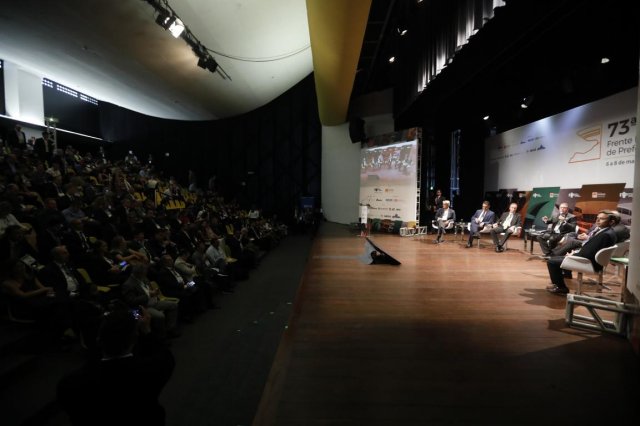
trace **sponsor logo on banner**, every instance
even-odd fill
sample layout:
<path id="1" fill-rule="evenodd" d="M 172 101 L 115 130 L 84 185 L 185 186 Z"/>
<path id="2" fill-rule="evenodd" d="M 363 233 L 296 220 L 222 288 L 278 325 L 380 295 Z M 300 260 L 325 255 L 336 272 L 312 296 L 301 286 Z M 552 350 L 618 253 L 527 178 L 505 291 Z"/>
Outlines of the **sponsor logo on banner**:
<path id="1" fill-rule="evenodd" d="M 598 192 L 592 192 L 591 194 L 591 198 L 594 199 L 606 198 L 606 193 Z"/>

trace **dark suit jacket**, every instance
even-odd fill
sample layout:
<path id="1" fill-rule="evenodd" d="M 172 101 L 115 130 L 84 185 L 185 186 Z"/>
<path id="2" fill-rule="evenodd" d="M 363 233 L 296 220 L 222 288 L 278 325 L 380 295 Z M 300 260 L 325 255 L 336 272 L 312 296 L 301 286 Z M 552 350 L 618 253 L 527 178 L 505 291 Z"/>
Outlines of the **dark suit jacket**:
<path id="1" fill-rule="evenodd" d="M 568 213 L 564 221 L 560 226 L 559 231 L 560 234 L 565 234 L 571 232 L 576 232 L 576 226 L 577 218 L 572 214 Z M 558 223 L 559 219 L 558 214 L 546 222 L 548 231 L 552 232 Z"/>
<path id="2" fill-rule="evenodd" d="M 583 244 L 579 251 L 574 255 L 586 258 L 590 260 L 595 270 L 600 271 L 603 267 L 596 262 L 595 257 L 598 251 L 616 244 L 616 235 L 613 229 L 609 227 L 600 231 L 585 242 Z"/>
<path id="3" fill-rule="evenodd" d="M 521 221 L 520 214 L 516 212 L 513 215 L 511 222 L 508 227 L 515 226 L 517 226 L 516 227 L 521 225 Z M 503 222 L 508 218 L 509 212 L 504 212 L 501 216 L 499 220 L 497 221 L 498 225 L 502 226 Z"/>
<path id="4" fill-rule="evenodd" d="M 163 267 L 158 270 L 156 278 L 158 284 L 164 296 L 172 297 L 183 298 L 185 294 L 185 290 L 183 286 L 176 278 L 167 267 Z"/>
<path id="5" fill-rule="evenodd" d="M 495 214 L 492 210 L 488 210 L 483 218 L 482 223 L 485 224 L 492 224 L 495 220 Z M 478 209 L 471 218 L 471 222 L 475 222 L 475 219 L 479 218 L 483 211 L 482 209 Z"/>
<path id="6" fill-rule="evenodd" d="M 56 298 L 65 299 L 69 297 L 69 293 L 67 289 L 67 281 L 60 267 L 52 261 L 39 271 L 38 276 L 43 285 L 52 287 L 56 294 Z M 78 291 L 81 298 L 88 298 L 92 292 L 90 287 L 82 277 L 73 267 L 69 266 L 69 270 L 78 283 Z"/>

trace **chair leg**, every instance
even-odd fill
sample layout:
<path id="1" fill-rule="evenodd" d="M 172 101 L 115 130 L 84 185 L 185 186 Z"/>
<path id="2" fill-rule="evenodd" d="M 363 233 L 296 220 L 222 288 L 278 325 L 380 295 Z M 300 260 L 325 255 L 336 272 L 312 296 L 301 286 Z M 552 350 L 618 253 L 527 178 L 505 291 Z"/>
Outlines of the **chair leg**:
<path id="1" fill-rule="evenodd" d="M 576 293 L 580 295 L 581 294 L 581 290 L 583 279 L 583 274 L 582 272 L 578 272 L 577 282 L 578 282 Z"/>

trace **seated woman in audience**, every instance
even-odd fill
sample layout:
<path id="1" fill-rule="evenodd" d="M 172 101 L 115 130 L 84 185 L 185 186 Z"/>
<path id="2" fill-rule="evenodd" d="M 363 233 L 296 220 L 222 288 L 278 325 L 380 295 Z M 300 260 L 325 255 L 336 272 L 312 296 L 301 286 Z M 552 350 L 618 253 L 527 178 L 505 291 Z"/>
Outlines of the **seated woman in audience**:
<path id="1" fill-rule="evenodd" d="M 67 304 L 54 297 L 55 296 L 53 288 L 43 286 L 35 276 L 22 261 L 15 259 L 8 259 L 3 262 L 1 268 L 2 274 L 1 291 L 7 297 L 11 312 L 16 318 L 35 320 L 58 335 L 71 326 L 71 320 Z"/>

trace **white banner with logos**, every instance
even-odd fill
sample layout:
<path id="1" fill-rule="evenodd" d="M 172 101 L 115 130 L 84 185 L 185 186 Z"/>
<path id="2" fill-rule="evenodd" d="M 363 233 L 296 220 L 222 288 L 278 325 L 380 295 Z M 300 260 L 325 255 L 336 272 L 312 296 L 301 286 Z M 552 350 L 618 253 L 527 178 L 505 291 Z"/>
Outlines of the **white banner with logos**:
<path id="1" fill-rule="evenodd" d="M 616 182 L 625 183 L 627 188 L 633 188 L 636 139 L 636 115 L 637 87 L 494 136 L 487 139 L 485 145 L 485 192 L 502 188 L 516 188 L 521 191 L 537 187 L 556 186 L 578 188 L 585 184 L 610 183 Z"/>

